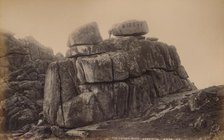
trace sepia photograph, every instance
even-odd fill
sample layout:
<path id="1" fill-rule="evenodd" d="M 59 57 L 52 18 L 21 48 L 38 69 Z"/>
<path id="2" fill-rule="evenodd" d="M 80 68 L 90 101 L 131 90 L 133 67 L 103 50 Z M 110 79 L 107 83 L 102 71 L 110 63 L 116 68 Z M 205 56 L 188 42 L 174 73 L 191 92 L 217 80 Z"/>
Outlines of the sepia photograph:
<path id="1" fill-rule="evenodd" d="M 99 140 L 224 140 L 224 0 L 0 0 L 0 140 L 76 140 L 80 139 Z"/>

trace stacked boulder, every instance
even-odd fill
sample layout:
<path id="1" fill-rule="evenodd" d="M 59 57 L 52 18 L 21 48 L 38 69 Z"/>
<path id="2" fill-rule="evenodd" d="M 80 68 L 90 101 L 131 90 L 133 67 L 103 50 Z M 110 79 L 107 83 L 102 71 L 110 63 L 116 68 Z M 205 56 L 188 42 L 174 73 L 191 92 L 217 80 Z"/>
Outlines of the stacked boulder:
<path id="1" fill-rule="evenodd" d="M 52 50 L 42 45 L 33 38 L 31 37 L 27 37 L 23 39 L 19 39 L 15 38 L 12 34 L 8 33 L 1 33 L 0 36 L 1 49 L 0 60 L 0 111 L 0 122 L 2 127 L 7 130 L 13 130 L 20 129 L 24 126 L 32 123 L 36 123 L 39 117 L 39 113 L 42 111 L 42 107 L 44 92 L 43 94 L 44 89 L 45 75 L 47 68 L 50 63 L 54 61 L 54 56 Z"/>
<path id="2" fill-rule="evenodd" d="M 134 38 L 132 37 L 139 39 L 145 39 L 144 35 L 145 35 L 149 32 L 148 25 L 146 21 L 132 20 L 128 20 L 123 22 L 115 24 L 111 27 L 111 28 L 108 33 L 109 33 L 109 38 L 111 38 L 111 35 L 115 36 L 117 38 Z M 150 41 L 158 41 L 158 38 L 152 37 L 147 37 L 146 39 Z"/>
<path id="3" fill-rule="evenodd" d="M 102 37 L 101 36 L 96 22 L 91 22 L 93 23 L 89 23 L 78 28 L 73 32 L 70 35 L 67 43 L 68 47 L 70 47 L 82 45 L 93 45 L 98 43 L 102 41 Z"/>
<path id="4" fill-rule="evenodd" d="M 139 36 L 144 35 L 148 33 L 148 26 L 146 21 L 130 20 L 126 21 L 124 21 L 124 22 L 113 25 L 111 29 L 109 31 L 110 36 L 111 34 L 115 36 Z"/>
<path id="5" fill-rule="evenodd" d="M 96 23 L 90 23 L 79 28 L 72 33 L 68 40 L 69 49 L 66 54 L 66 59 L 51 63 L 46 75 L 45 85 L 44 104 L 43 108 L 45 118 L 49 123 L 63 127 L 72 128 L 111 119 L 129 117 L 135 117 L 140 115 L 148 109 L 153 103 L 155 98 L 162 97 L 174 93 L 190 90 L 192 90 L 192 83 L 188 80 L 188 76 L 184 68 L 181 63 L 175 47 L 161 42 L 134 38 L 115 38 L 102 40 Z M 133 30 L 131 34 L 140 34 L 142 31 Z"/>

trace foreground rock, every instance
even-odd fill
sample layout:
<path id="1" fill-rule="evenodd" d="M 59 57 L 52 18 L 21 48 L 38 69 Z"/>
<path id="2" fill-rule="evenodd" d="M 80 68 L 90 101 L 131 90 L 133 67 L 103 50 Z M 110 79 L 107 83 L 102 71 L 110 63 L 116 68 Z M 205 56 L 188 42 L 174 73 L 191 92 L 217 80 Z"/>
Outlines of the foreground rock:
<path id="1" fill-rule="evenodd" d="M 50 49 L 45 47 L 39 43 L 31 37 L 27 37 L 23 39 L 17 39 L 13 37 L 13 35 L 5 33 L 0 34 L 1 39 L 0 70 L 0 111 L 1 125 L 4 129 L 9 130 L 14 130 L 19 129 L 28 124 L 36 122 L 42 109 L 43 96 L 43 92 L 45 75 L 49 62 L 50 63 L 54 60 L 53 51 Z"/>
<path id="2" fill-rule="evenodd" d="M 68 128 L 72 128 L 103 121 L 118 118 L 123 118 L 132 116 L 134 117 L 139 116 L 152 105 L 156 98 L 166 96 L 170 94 L 185 91 L 192 90 L 192 83 L 188 80 L 188 76 L 183 66 L 181 65 L 180 60 L 175 47 L 159 42 L 147 40 L 141 40 L 132 37 L 128 38 L 112 39 L 103 41 L 97 45 L 84 45 L 68 50 L 66 60 L 51 63 L 47 72 L 45 85 L 44 106 L 44 117 L 52 124 Z"/>

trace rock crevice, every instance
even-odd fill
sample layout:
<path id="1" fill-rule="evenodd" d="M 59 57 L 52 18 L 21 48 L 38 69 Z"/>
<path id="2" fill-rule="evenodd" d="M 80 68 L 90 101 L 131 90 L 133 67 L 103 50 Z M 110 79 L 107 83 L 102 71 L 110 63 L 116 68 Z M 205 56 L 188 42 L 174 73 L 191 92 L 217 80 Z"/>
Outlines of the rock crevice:
<path id="1" fill-rule="evenodd" d="M 65 124 L 64 114 L 63 107 L 63 100 L 62 95 L 63 97 L 62 93 L 62 89 L 61 85 L 62 87 L 61 82 L 60 69 L 59 65 L 56 61 L 57 69 L 58 74 L 57 72 L 58 76 L 58 81 L 57 81 L 59 84 L 59 92 L 60 96 L 59 94 L 60 99 L 59 103 L 61 108 L 60 107 L 62 114 L 62 119 L 64 126 Z"/>

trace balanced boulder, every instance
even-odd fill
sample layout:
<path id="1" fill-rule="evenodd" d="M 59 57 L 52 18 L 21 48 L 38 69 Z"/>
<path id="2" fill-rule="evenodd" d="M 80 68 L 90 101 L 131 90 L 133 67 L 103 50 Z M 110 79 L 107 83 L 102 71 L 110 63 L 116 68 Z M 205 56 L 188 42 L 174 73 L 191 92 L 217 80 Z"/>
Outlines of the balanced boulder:
<path id="1" fill-rule="evenodd" d="M 96 44 L 102 41 L 102 37 L 101 36 L 96 22 L 93 22 L 86 24 L 78 28 L 70 34 L 67 44 L 68 46 L 69 47 L 81 45 L 91 45 Z"/>
<path id="2" fill-rule="evenodd" d="M 111 29 L 109 31 L 110 36 L 111 34 L 115 36 L 138 36 L 143 35 L 148 33 L 148 26 L 146 21 L 130 20 L 126 21 L 124 21 L 124 22 L 113 25 Z"/>

